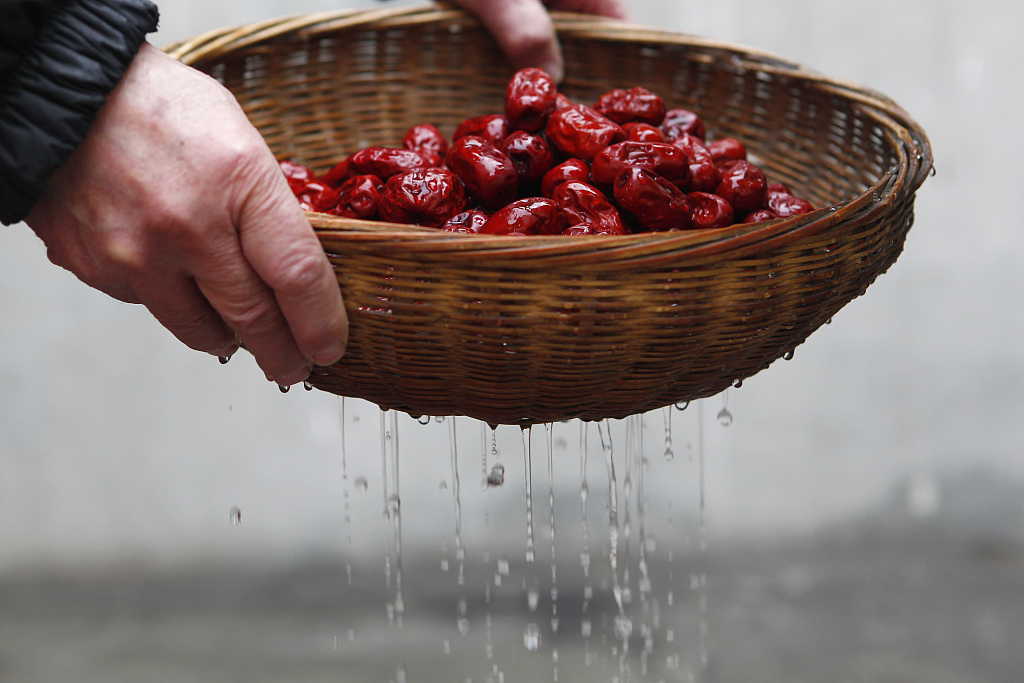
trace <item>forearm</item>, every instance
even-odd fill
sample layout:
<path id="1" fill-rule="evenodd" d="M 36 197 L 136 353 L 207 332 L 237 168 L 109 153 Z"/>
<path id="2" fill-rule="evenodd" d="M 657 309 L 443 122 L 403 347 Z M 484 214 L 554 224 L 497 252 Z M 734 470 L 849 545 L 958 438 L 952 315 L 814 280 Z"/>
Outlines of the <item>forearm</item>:
<path id="1" fill-rule="evenodd" d="M 34 38 L 15 59 L 6 59 L 10 66 L 0 76 L 0 218 L 5 225 L 22 220 L 29 212 L 42 192 L 45 182 L 80 144 L 107 97 L 117 84 L 148 33 L 155 30 L 158 17 L 157 7 L 147 0 L 70 0 L 46 8 L 35 2 L 22 19 L 37 30 Z M 14 3 L 6 3 L 4 16 L 20 14 Z"/>

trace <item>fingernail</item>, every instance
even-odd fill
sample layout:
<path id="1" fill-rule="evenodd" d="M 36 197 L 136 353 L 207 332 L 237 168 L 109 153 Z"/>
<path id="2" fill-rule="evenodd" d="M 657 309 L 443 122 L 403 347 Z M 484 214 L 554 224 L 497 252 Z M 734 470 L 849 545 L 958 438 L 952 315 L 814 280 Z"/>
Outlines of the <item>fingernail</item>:
<path id="1" fill-rule="evenodd" d="M 346 345 L 341 343 L 336 343 L 314 354 L 311 359 L 313 364 L 324 367 L 332 365 L 340 360 L 343 356 L 346 350 Z"/>

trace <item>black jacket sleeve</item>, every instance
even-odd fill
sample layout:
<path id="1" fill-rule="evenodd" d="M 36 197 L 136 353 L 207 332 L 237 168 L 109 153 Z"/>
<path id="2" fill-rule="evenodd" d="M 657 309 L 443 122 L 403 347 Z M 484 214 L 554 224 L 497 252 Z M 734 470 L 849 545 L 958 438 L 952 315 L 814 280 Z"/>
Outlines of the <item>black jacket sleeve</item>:
<path id="1" fill-rule="evenodd" d="M 149 32 L 155 30 L 158 19 L 157 7 L 147 0 L 0 0 L 0 221 L 7 225 L 23 219 L 37 200 L 47 179 L 80 144 L 109 93 L 113 90 Z"/>

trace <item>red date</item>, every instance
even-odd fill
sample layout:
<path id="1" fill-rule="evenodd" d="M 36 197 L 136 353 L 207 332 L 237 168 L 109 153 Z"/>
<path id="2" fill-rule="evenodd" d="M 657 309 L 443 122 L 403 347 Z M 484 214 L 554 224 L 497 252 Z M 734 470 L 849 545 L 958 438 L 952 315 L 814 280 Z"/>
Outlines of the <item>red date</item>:
<path id="1" fill-rule="evenodd" d="M 685 152 L 671 144 L 651 142 L 637 142 L 625 141 L 607 147 L 594 157 L 591 169 L 592 179 L 597 187 L 610 187 L 621 170 L 628 166 L 639 166 L 675 183 L 683 185 L 688 181 L 690 173 L 690 160 Z"/>
<path id="2" fill-rule="evenodd" d="M 422 155 L 414 151 L 403 148 L 377 147 L 369 147 L 355 153 L 348 159 L 348 172 L 352 175 L 374 175 L 385 181 L 392 176 L 418 169 L 430 167 L 430 162 Z"/>
<path id="3" fill-rule="evenodd" d="M 453 142 L 468 136 L 475 136 L 482 137 L 494 146 L 498 146 L 510 134 L 511 130 L 508 120 L 503 114 L 490 114 L 470 118 L 463 121 L 456 129 L 452 138 Z"/>
<path id="4" fill-rule="evenodd" d="M 343 217 L 367 220 L 376 218 L 379 213 L 383 183 L 378 177 L 371 175 L 362 175 L 349 178 L 339 189 L 339 196 L 335 207 L 328 212 Z"/>
<path id="5" fill-rule="evenodd" d="M 737 215 L 742 215 L 764 207 L 767 196 L 767 181 L 761 169 L 754 164 L 746 161 L 735 161 L 728 165 L 722 172 L 722 178 L 714 193 L 729 201 Z"/>
<path id="6" fill-rule="evenodd" d="M 550 115 L 555 111 L 557 104 L 557 86 L 549 74 L 539 68 L 527 68 L 519 71 L 511 78 L 506 89 L 505 100 L 505 115 L 512 129 L 535 133 L 543 130 Z"/>
<path id="7" fill-rule="evenodd" d="M 638 166 L 627 166 L 617 175 L 614 182 L 614 197 L 620 207 L 633 217 L 645 230 L 654 231 L 680 230 L 688 228 L 691 222 L 689 202 L 685 194 L 669 181 L 654 173 Z"/>
<path id="8" fill-rule="evenodd" d="M 534 184 L 540 181 L 543 177 L 554 165 L 554 155 L 550 147 L 543 137 L 517 129 L 502 142 L 499 149 L 512 160 L 518 174 L 521 186 Z"/>
<path id="9" fill-rule="evenodd" d="M 710 229 L 726 227 L 733 224 L 735 214 L 732 205 L 723 198 L 715 194 L 702 192 L 691 192 L 686 195 L 691 207 L 691 224 L 694 229 Z"/>
<path id="10" fill-rule="evenodd" d="M 684 151 L 690 160 L 690 178 L 684 189 L 688 192 L 713 192 L 717 187 L 722 176 L 714 163 L 710 153 L 697 137 L 684 132 L 672 142 L 674 146 Z"/>
<path id="11" fill-rule="evenodd" d="M 590 184 L 592 183 L 590 168 L 585 162 L 579 159 L 571 158 L 549 170 L 541 180 L 541 195 L 551 198 L 556 187 L 566 181 L 575 180 Z"/>
<path id="12" fill-rule="evenodd" d="M 465 188 L 453 172 L 443 168 L 428 168 L 415 170 L 393 176 L 387 181 L 382 196 L 380 208 L 380 216 L 384 221 L 438 227 L 442 226 L 450 218 L 463 210 L 466 203 Z"/>
<path id="13" fill-rule="evenodd" d="M 305 187 L 309 183 L 319 181 L 315 173 L 309 167 L 291 160 L 280 160 L 279 165 L 288 182 L 289 186 L 294 194 L 298 195 Z"/>
<path id="14" fill-rule="evenodd" d="M 626 135 L 626 139 L 630 141 L 643 142 L 659 142 L 664 143 L 668 141 L 660 128 L 649 124 L 637 122 L 626 122 L 622 127 Z"/>
<path id="15" fill-rule="evenodd" d="M 403 147 L 419 153 L 425 157 L 432 166 L 440 166 L 444 159 L 448 148 L 448 143 L 437 127 L 431 124 L 418 124 L 409 129 L 403 139 Z"/>
<path id="16" fill-rule="evenodd" d="M 747 151 L 745 145 L 736 138 L 728 137 L 710 141 L 706 146 L 716 164 L 730 160 L 747 160 Z"/>
<path id="17" fill-rule="evenodd" d="M 706 135 L 706 128 L 702 119 L 695 112 L 685 109 L 672 109 L 667 111 L 661 127 L 669 141 L 673 142 L 684 134 L 692 135 L 704 141 Z"/>
<path id="18" fill-rule="evenodd" d="M 507 235 L 511 234 L 532 235 L 544 234 L 553 235 L 561 234 L 567 226 L 565 216 L 561 208 L 554 200 L 541 197 L 531 197 L 517 200 L 498 210 L 481 228 L 481 234 Z"/>
<path id="19" fill-rule="evenodd" d="M 489 220 L 490 216 L 488 213 L 477 209 L 464 211 L 455 215 L 450 218 L 442 225 L 442 229 L 447 231 L 471 234 L 479 233 L 483 225 Z"/>
<path id="20" fill-rule="evenodd" d="M 779 216 L 772 211 L 767 209 L 759 209 L 750 213 L 741 221 L 745 224 L 761 223 L 779 218 Z"/>
<path id="21" fill-rule="evenodd" d="M 629 122 L 638 122 L 654 125 L 660 125 L 663 121 L 667 111 L 664 102 L 660 96 L 653 92 L 641 87 L 637 87 L 630 89 L 616 89 L 602 95 L 593 108 L 600 113 L 620 125 Z"/>
<path id="22" fill-rule="evenodd" d="M 519 186 L 519 180 L 515 165 L 510 158 L 482 137 L 476 136 L 466 136 L 455 141 L 449 150 L 446 160 L 447 166 L 462 182 L 470 194 L 485 208 L 498 209 L 515 199 Z"/>
<path id="23" fill-rule="evenodd" d="M 591 185 L 578 181 L 565 181 L 554 190 L 552 199 L 559 205 L 564 213 L 569 226 L 578 225 L 590 225 L 603 234 L 628 234 L 629 231 L 623 222 L 620 213 L 604 194 Z"/>
<path id="24" fill-rule="evenodd" d="M 779 192 L 769 193 L 766 203 L 768 209 L 772 211 L 780 217 L 787 217 L 809 213 L 814 210 L 813 205 L 805 199 L 793 195 L 789 193 Z"/>
<path id="25" fill-rule="evenodd" d="M 555 112 L 549 118 L 546 128 L 546 132 L 549 144 L 569 157 L 574 157 L 589 161 L 604 148 L 625 139 L 625 133 L 619 125 L 587 106 L 578 104 Z"/>
<path id="26" fill-rule="evenodd" d="M 301 190 L 297 197 L 303 210 L 325 213 L 329 212 L 336 206 L 339 196 L 339 191 L 324 184 L 319 182 L 310 182 Z"/>

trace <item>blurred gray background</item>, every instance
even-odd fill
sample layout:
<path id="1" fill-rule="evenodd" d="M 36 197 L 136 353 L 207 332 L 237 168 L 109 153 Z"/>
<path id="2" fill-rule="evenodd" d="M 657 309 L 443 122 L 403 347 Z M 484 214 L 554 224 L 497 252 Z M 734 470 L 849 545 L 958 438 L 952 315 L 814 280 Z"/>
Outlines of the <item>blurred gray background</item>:
<path id="1" fill-rule="evenodd" d="M 686 412 L 658 411 L 643 418 L 650 449 L 660 455 L 666 415 L 685 467 L 648 481 L 652 499 L 693 517 L 702 473 L 706 525 L 690 520 L 686 539 L 706 535 L 708 550 L 692 555 L 707 574 L 707 609 L 693 636 L 712 649 L 709 661 L 652 680 L 751 680 L 916 681 L 1020 681 L 1024 675 L 1024 522 L 1024 231 L 1020 201 L 1022 10 L 1006 3 L 899 0 L 858 2 L 633 0 L 636 21 L 755 47 L 888 94 L 917 118 L 932 139 L 937 172 L 918 193 L 916 223 L 897 265 L 800 347 L 793 358 Z M 219 634 L 241 633 L 256 618 L 231 616 L 239 604 L 264 605 L 285 621 L 269 627 L 273 633 L 301 633 L 315 621 L 300 610 L 337 594 L 337 584 L 302 573 L 320 562 L 327 576 L 346 563 L 364 561 L 379 574 L 395 540 L 382 520 L 381 417 L 376 407 L 298 388 L 282 395 L 243 353 L 226 365 L 183 348 L 142 309 L 108 299 L 47 262 L 42 245 L 24 224 L 0 230 L 0 680 L 116 680 L 440 680 L 388 666 L 388 674 L 298 674 L 317 648 L 335 649 L 350 631 L 338 625 L 285 646 L 288 655 L 267 655 L 260 635 L 226 641 L 208 653 L 209 668 L 199 677 L 173 674 L 174 647 L 196 626 L 187 617 L 211 603 L 228 605 L 203 623 Z M 415 566 L 418 552 L 451 554 L 454 541 L 448 427 L 401 419 L 399 425 L 403 498 L 444 512 L 410 521 L 403 533 L 405 563 Z M 158 46 L 217 27 L 294 13 L 373 5 L 330 0 L 176 0 L 163 4 Z M 490 432 L 469 420 L 459 423 L 460 461 L 471 471 L 463 487 L 480 495 L 479 462 Z M 556 469 L 554 488 L 579 505 L 580 470 L 576 461 Z M 499 431 L 500 451 L 510 475 L 523 469 L 519 436 Z M 559 425 L 555 448 L 576 453 L 579 425 Z M 240 672 L 253 647 L 279 667 Z M 543 496 L 537 515 L 548 515 L 543 453 L 534 467 Z M 734 416 L 727 428 L 715 418 L 724 407 Z M 361 476 L 374 503 L 361 502 Z M 508 502 L 520 514 L 522 490 Z M 522 546 L 522 524 L 509 541 Z"/>

